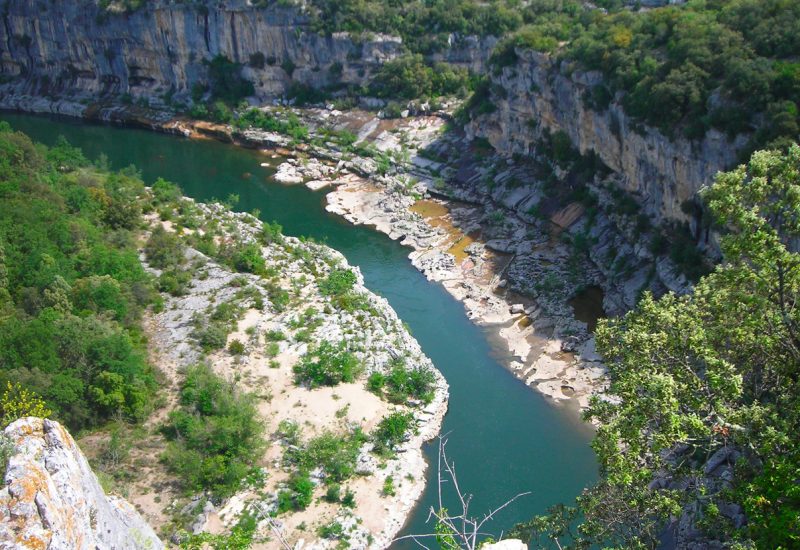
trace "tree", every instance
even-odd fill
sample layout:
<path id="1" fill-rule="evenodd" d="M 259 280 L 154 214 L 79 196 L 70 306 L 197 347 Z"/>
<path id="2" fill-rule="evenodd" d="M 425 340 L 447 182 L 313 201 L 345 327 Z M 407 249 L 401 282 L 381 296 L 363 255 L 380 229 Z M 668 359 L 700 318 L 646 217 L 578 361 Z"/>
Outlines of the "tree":
<path id="1" fill-rule="evenodd" d="M 682 515 L 725 545 L 754 543 L 763 548 L 791 548 L 800 543 L 800 491 L 796 482 L 800 473 L 800 302 L 800 146 L 793 145 L 788 152 L 762 151 L 754 154 L 748 165 L 723 174 L 702 195 L 723 234 L 721 240 L 724 262 L 700 280 L 691 294 L 683 296 L 668 294 L 657 300 L 648 294 L 624 318 L 603 321 L 596 332 L 598 345 L 609 367 L 612 382 L 607 396 L 593 399 L 587 416 L 601 424 L 593 444 L 601 465 L 602 481 L 577 499 L 583 520 L 575 534 L 574 547 L 655 548 L 668 520 Z M 563 527 L 564 509 L 526 526 L 529 533 L 544 526 L 552 533 Z M 746 526 L 735 520 L 740 505 L 748 518 Z"/>
<path id="2" fill-rule="evenodd" d="M 229 104 L 234 104 L 246 97 L 254 94 L 254 88 L 253 83 L 242 76 L 242 65 L 231 61 L 227 58 L 220 54 L 215 57 L 210 61 L 206 61 L 210 83 L 212 97 L 223 101 Z"/>

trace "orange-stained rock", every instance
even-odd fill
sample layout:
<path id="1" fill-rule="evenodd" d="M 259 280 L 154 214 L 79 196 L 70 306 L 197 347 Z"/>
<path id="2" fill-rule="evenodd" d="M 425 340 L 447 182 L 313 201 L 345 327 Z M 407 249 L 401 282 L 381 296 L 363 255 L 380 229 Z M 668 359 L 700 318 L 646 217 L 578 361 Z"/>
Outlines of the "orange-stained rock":
<path id="1" fill-rule="evenodd" d="M 106 496 L 83 454 L 67 430 L 57 422 L 33 417 L 18 419 L 4 430 L 4 434 L 16 447 L 9 461 L 0 492 L 0 550 L 93 550 L 97 549 L 132 550 L 160 550 L 164 546 L 150 527 L 126 501 L 113 496 Z"/>

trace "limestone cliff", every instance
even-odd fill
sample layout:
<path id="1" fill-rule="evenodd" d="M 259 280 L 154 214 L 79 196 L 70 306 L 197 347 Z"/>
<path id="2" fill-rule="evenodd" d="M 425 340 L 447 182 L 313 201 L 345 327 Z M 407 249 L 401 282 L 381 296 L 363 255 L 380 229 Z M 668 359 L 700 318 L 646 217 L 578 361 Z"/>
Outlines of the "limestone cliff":
<path id="1" fill-rule="evenodd" d="M 218 55 L 245 65 L 244 76 L 254 82 L 256 93 L 263 97 L 281 95 L 293 81 L 319 87 L 334 84 L 363 84 L 383 62 L 402 54 L 401 38 L 377 34 L 354 38 L 346 33 L 319 34 L 308 29 L 308 17 L 293 7 L 272 3 L 267 7 L 254 7 L 246 0 L 183 3 L 156 0 L 131 13 L 117 12 L 99 7 L 95 1 L 65 0 L 57 2 L 33 2 L 26 0 L 6 0 L 2 7 L 0 33 L 0 74 L 15 79 L 14 91 L 18 94 L 46 95 L 82 92 L 94 97 L 127 93 L 135 97 L 155 97 L 168 92 L 187 95 L 194 83 L 204 81 L 206 74 L 204 62 Z M 452 38 L 450 47 L 438 57 L 480 71 L 495 39 Z"/>
<path id="2" fill-rule="evenodd" d="M 485 137 L 500 152 L 509 156 L 515 153 L 526 155 L 532 152 L 545 131 L 566 133 L 581 152 L 594 151 L 606 165 L 620 176 L 619 181 L 622 186 L 654 221 L 674 221 L 696 223 L 683 205 L 694 198 L 700 187 L 711 182 L 718 171 L 732 167 L 746 142 L 745 135 L 730 142 L 725 135 L 712 129 L 700 141 L 691 141 L 678 136 L 670 137 L 655 129 L 637 123 L 624 113 L 619 96 L 603 110 L 592 109 L 587 101 L 593 87 L 603 83 L 600 72 L 584 72 L 572 69 L 567 62 L 558 62 L 548 55 L 528 50 L 517 50 L 518 62 L 491 76 L 494 84 L 491 101 L 497 108 L 493 113 L 481 116 L 470 125 L 471 136 Z"/>
<path id="3" fill-rule="evenodd" d="M 3 431 L 14 447 L 3 481 L 4 485 L 0 494 L 0 549 L 92 550 L 97 549 L 142 549 L 155 550 L 163 548 L 162 543 L 133 507 L 123 499 L 105 494 L 86 459 L 69 433 L 58 422 L 31 417 L 17 420 Z"/>

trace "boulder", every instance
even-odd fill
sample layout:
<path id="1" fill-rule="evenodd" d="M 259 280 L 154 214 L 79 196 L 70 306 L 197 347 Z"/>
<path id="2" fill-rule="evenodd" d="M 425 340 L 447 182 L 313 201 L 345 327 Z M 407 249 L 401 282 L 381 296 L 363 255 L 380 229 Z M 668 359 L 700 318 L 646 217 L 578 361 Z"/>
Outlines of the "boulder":
<path id="1" fill-rule="evenodd" d="M 82 452 L 66 429 L 57 422 L 41 418 L 27 417 L 15 421 L 3 431 L 14 447 L 3 480 L 4 487 L 0 493 L 0 548 L 46 548 L 50 550 L 91 550 L 109 548 L 117 550 L 161 550 L 164 546 L 152 529 L 129 503 L 121 498 L 105 494 Z"/>

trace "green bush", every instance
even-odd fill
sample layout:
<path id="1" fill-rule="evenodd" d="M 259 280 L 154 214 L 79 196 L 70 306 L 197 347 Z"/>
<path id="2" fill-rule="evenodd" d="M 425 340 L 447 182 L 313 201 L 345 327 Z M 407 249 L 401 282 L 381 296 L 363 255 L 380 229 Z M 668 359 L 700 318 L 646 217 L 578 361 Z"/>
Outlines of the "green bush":
<path id="1" fill-rule="evenodd" d="M 341 500 L 342 505 L 346 508 L 351 508 L 349 509 L 355 508 L 356 504 L 355 499 L 355 494 L 349 489 L 347 489 L 344 495 Z"/>
<path id="2" fill-rule="evenodd" d="M 260 238 L 263 244 L 268 245 L 274 243 L 281 244 L 283 241 L 282 226 L 273 221 L 272 223 L 263 222 Z"/>
<path id="3" fill-rule="evenodd" d="M 333 503 L 338 503 L 341 498 L 341 487 L 338 483 L 334 483 L 327 486 L 326 493 L 324 499 L 326 502 Z"/>
<path id="4" fill-rule="evenodd" d="M 204 351 L 210 351 L 224 348 L 227 342 L 227 336 L 230 331 L 227 326 L 222 323 L 211 322 L 211 323 L 202 324 L 194 329 L 192 333 L 193 336 Z"/>
<path id="5" fill-rule="evenodd" d="M 356 275 L 351 269 L 345 268 L 336 268 L 331 271 L 327 277 L 318 283 L 320 291 L 324 296 L 339 296 L 351 291 L 356 282 Z"/>
<path id="6" fill-rule="evenodd" d="M 377 372 L 371 374 L 368 379 L 367 384 L 368 389 L 374 393 L 386 397 L 394 403 L 404 403 L 411 399 L 416 399 L 426 404 L 430 403 L 435 394 L 434 390 L 435 378 L 432 370 L 422 367 L 407 368 L 403 359 L 393 360 L 391 368 L 388 374 Z"/>
<path id="7" fill-rule="evenodd" d="M 235 63 L 221 55 L 218 55 L 210 61 L 206 62 L 210 84 L 211 93 L 213 98 L 221 100 L 229 104 L 237 104 L 244 98 L 254 94 L 254 88 L 253 83 L 243 77 L 241 64 Z"/>
<path id="8" fill-rule="evenodd" d="M 184 253 L 185 248 L 180 239 L 174 232 L 167 231 L 159 223 L 152 231 L 144 248 L 146 257 L 151 266 L 158 269 L 165 269 L 174 268 L 185 262 Z"/>
<path id="9" fill-rule="evenodd" d="M 295 466 L 302 471 L 310 471 L 319 468 L 324 472 L 326 484 L 339 483 L 348 479 L 355 474 L 359 448 L 367 439 L 359 429 L 344 436 L 329 432 L 325 432 L 309 441 L 301 447 L 296 449 L 289 448 L 284 455 L 286 462 Z"/>
<path id="10" fill-rule="evenodd" d="M 253 396 L 242 392 L 235 386 L 216 375 L 208 365 L 202 364 L 189 368 L 180 391 L 180 407 L 170 413 L 164 431 L 171 441 L 163 457 L 168 467 L 179 476 L 184 488 L 190 492 L 209 491 L 221 497 L 229 496 L 239 489 L 243 481 L 254 468 L 264 449 L 262 422 L 258 415 Z"/>
<path id="11" fill-rule="evenodd" d="M 155 201 L 160 204 L 173 202 L 178 200 L 182 195 L 180 187 L 173 183 L 165 180 L 159 177 L 153 184 L 151 187 Z"/>
<path id="12" fill-rule="evenodd" d="M 331 523 L 324 525 L 320 526 L 317 531 L 318 536 L 322 538 L 329 539 L 337 539 L 341 538 L 344 534 L 344 529 L 340 522 L 332 521 Z"/>
<path id="13" fill-rule="evenodd" d="M 0 122 L 0 386 L 12 381 L 41 396 L 53 412 L 53 416 L 74 431 L 89 429 L 117 416 L 133 421 L 141 420 L 150 412 L 157 387 L 155 375 L 148 363 L 140 321 L 142 310 L 156 298 L 151 278 L 139 262 L 136 238 L 145 199 L 144 186 L 135 168 L 114 173 L 89 165 L 81 153 L 61 139 L 52 149 L 37 145 L 21 133 L 12 132 L 8 125 Z"/>
<path id="14" fill-rule="evenodd" d="M 362 370 L 362 366 L 354 354 L 348 351 L 344 342 L 335 345 L 327 341 L 323 341 L 315 348 L 310 350 L 293 369 L 295 376 L 295 383 L 308 385 L 311 389 L 321 386 L 334 386 L 340 383 L 353 383 Z"/>
<path id="15" fill-rule="evenodd" d="M 228 351 L 233 355 L 242 355 L 245 351 L 245 344 L 237 339 L 232 340 L 228 346 Z"/>
<path id="16" fill-rule="evenodd" d="M 307 472 L 298 472 L 291 477 L 289 483 L 289 488 L 278 493 L 278 513 L 284 513 L 291 510 L 298 511 L 305 510 L 311 503 L 313 499 L 313 484 Z"/>
<path id="17" fill-rule="evenodd" d="M 380 455 L 391 455 L 399 444 L 404 441 L 408 433 L 414 429 L 414 416 L 410 413 L 394 412 L 382 419 L 371 435 L 374 446 L 374 452 Z"/>
<path id="18" fill-rule="evenodd" d="M 300 120 L 297 115 L 289 111 L 281 117 L 269 112 L 254 108 L 250 108 L 239 115 L 235 122 L 236 128 L 242 128 L 253 127 L 290 136 L 297 141 L 302 142 L 307 140 L 309 135 L 309 129 Z M 281 230 L 279 225 L 273 222 L 273 225 L 265 224 L 264 228 L 274 235 L 276 227 L 279 234 Z"/>
<path id="19" fill-rule="evenodd" d="M 262 254 L 260 246 L 254 243 L 250 243 L 243 246 L 237 247 L 232 257 L 232 263 L 235 269 L 241 272 L 246 272 L 258 274 L 263 273 L 265 269 L 265 260 Z"/>
<path id="20" fill-rule="evenodd" d="M 159 291 L 168 293 L 174 296 L 181 296 L 186 294 L 191 283 L 192 279 L 192 273 L 186 270 L 176 269 L 165 271 L 157 279 L 157 287 Z"/>

